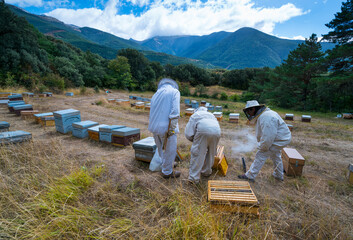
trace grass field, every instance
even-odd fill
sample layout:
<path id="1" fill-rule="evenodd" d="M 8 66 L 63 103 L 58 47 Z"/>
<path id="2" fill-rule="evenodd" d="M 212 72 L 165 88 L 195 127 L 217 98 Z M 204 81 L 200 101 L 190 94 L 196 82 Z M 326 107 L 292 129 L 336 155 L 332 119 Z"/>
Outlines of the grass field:
<path id="1" fill-rule="evenodd" d="M 208 178 L 203 178 L 199 187 L 187 184 L 191 144 L 183 135 L 188 118 L 184 115 L 185 107 L 182 99 L 178 148 L 185 160 L 177 167 L 182 173 L 179 179 L 164 180 L 158 172 L 149 172 L 148 163 L 135 161 L 133 147 L 120 148 L 87 139 L 78 139 L 69 134 L 56 133 L 55 127 L 43 127 L 30 120 L 24 120 L 9 113 L 6 107 L 0 107 L 0 120 L 11 123 L 10 130 L 24 130 L 32 133 L 33 140 L 22 144 L 0 146 L 0 239 L 353 239 L 353 187 L 347 181 L 349 163 L 353 163 L 353 120 L 335 119 L 336 113 L 327 114 L 289 111 L 282 109 L 275 109 L 282 117 L 286 113 L 295 113 L 295 120 L 287 122 L 294 126 L 290 147 L 296 148 L 306 159 L 302 177 L 286 177 L 283 183 L 272 178 L 272 161 L 267 161 L 255 182 L 251 186 L 260 202 L 260 218 L 212 210 L 207 200 L 207 180 L 237 180 L 237 175 L 242 173 L 241 157 L 245 157 L 248 168 L 253 160 L 256 150 L 253 127 L 247 125 L 242 109 L 245 103 L 209 100 L 214 105 L 228 105 L 225 111 L 241 113 L 240 124 L 229 123 L 226 115 L 221 123 L 222 135 L 220 144 L 225 146 L 225 152 L 230 166 L 226 178 L 215 172 Z M 73 97 L 58 95 L 48 98 L 34 98 L 25 100 L 42 113 L 70 108 L 80 110 L 82 120 L 90 120 L 105 124 L 124 125 L 141 129 L 141 139 L 152 135 L 148 131 L 148 112 L 107 102 L 108 97 L 128 99 L 130 92 L 116 91 L 108 95 L 96 94 L 90 88 L 82 95 L 78 90 Z M 311 114 L 312 123 L 300 122 L 301 114 Z M 139 96 L 151 97 L 153 93 L 132 93 Z"/>

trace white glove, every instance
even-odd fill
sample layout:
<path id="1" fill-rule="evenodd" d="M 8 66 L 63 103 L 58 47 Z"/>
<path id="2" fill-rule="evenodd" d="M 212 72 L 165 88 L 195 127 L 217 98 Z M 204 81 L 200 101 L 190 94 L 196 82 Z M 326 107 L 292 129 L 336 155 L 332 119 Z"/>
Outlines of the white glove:
<path id="1" fill-rule="evenodd" d="M 175 132 L 175 131 L 177 127 L 178 122 L 178 118 L 175 118 L 170 120 L 170 125 L 168 131 L 168 136 L 170 136 L 176 133 Z"/>

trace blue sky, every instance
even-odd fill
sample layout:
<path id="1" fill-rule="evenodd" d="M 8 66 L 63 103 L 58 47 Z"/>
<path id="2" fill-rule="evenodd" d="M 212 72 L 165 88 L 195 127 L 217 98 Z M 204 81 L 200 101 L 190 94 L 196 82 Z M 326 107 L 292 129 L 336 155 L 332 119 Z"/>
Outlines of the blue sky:
<path id="1" fill-rule="evenodd" d="M 205 35 L 220 31 L 234 32 L 242 27 L 251 27 L 278 37 L 292 39 L 301 39 L 308 38 L 312 33 L 316 33 L 319 37 L 330 30 L 324 25 L 334 18 L 334 14 L 339 12 L 343 0 L 212 0 L 72 0 L 5 0 L 5 2 L 22 8 L 31 13 L 38 14 L 45 14 L 56 18 L 68 24 L 73 24 L 80 27 L 86 26 L 102 30 L 123 38 L 130 39 L 143 40 L 155 36 L 188 35 Z"/>

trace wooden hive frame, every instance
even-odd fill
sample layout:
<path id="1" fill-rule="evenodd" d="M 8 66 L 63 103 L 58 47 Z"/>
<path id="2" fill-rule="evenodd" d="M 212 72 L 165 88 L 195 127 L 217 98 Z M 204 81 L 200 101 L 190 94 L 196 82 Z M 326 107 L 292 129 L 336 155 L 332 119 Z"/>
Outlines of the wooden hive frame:
<path id="1" fill-rule="evenodd" d="M 225 156 L 224 151 L 224 146 L 217 146 L 217 155 L 215 156 L 213 168 L 216 169 L 218 169 L 222 175 L 226 176 L 226 175 L 228 168 L 228 163 Z"/>
<path id="2" fill-rule="evenodd" d="M 230 181 L 212 180 L 208 180 L 208 200 L 211 204 L 211 208 L 215 209 L 230 212 L 235 212 L 247 214 L 253 214 L 259 217 L 259 204 L 258 200 L 250 186 L 249 182 L 245 181 Z"/>

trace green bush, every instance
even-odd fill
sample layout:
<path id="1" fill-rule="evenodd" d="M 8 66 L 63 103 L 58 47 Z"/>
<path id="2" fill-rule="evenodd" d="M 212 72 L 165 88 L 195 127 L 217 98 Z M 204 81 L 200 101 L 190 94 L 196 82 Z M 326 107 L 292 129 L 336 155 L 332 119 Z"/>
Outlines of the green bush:
<path id="1" fill-rule="evenodd" d="M 220 100 L 228 100 L 228 97 L 226 93 L 224 92 L 222 92 L 220 98 Z"/>
<path id="2" fill-rule="evenodd" d="M 99 93 L 100 91 L 98 86 L 96 85 L 94 88 L 95 93 Z"/>
<path id="3" fill-rule="evenodd" d="M 219 93 L 217 92 L 216 92 L 212 94 L 211 98 L 215 99 L 219 99 L 218 98 Z"/>
<path id="4" fill-rule="evenodd" d="M 45 85 L 50 89 L 58 92 L 59 91 L 63 91 L 65 88 L 65 79 L 60 76 L 56 74 L 50 73 L 52 74 L 49 74 L 43 78 L 44 82 L 44 86 Z"/>
<path id="5" fill-rule="evenodd" d="M 85 86 L 81 86 L 80 89 L 80 94 L 83 95 L 86 93 L 87 89 Z"/>
<path id="6" fill-rule="evenodd" d="M 232 94 L 234 95 L 230 96 L 230 100 L 234 102 L 235 102 L 239 101 L 239 96 L 236 94 Z"/>

